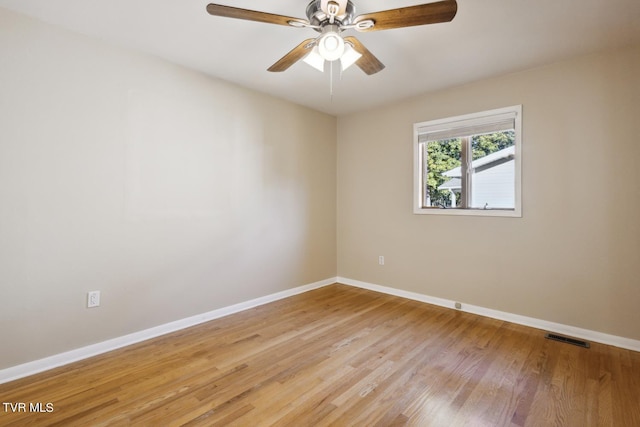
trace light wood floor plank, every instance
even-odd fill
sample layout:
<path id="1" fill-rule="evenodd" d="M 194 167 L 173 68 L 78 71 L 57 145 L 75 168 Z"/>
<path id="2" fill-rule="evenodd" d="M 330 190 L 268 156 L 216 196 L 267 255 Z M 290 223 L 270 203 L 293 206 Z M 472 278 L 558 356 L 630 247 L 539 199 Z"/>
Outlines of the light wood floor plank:
<path id="1" fill-rule="evenodd" d="M 547 426 L 640 426 L 640 353 L 593 343 L 590 350 L 545 339 L 542 331 L 396 297 L 336 284 L 278 301 L 27 378 L 0 385 L 2 402 L 53 403 L 53 413 L 13 412 L 0 407 L 0 425 L 5 426 L 346 426 Z"/>

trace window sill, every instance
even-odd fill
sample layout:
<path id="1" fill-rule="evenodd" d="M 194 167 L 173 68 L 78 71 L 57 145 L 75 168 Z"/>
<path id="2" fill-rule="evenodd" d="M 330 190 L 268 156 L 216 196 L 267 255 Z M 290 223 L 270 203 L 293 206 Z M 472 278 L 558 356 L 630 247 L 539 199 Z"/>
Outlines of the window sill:
<path id="1" fill-rule="evenodd" d="M 515 217 L 519 218 L 523 216 L 519 209 L 470 209 L 448 208 L 415 208 L 413 212 L 414 214 L 427 215 L 442 215 L 465 216 L 482 216 L 505 217 Z"/>

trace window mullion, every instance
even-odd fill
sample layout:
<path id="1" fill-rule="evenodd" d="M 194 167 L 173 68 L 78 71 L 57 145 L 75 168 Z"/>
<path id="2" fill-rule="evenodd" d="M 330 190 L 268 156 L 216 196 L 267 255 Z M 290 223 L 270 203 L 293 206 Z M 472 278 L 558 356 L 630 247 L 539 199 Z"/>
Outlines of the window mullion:
<path id="1" fill-rule="evenodd" d="M 472 159 L 471 144 L 471 137 L 462 137 L 461 139 L 461 208 L 466 209 L 471 206 L 471 163 Z"/>

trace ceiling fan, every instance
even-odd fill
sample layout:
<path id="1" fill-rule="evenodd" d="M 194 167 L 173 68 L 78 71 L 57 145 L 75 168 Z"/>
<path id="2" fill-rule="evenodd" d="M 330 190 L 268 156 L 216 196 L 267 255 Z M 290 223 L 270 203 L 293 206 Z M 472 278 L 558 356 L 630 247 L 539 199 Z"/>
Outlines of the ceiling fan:
<path id="1" fill-rule="evenodd" d="M 355 6 L 351 0 L 311 0 L 306 9 L 307 20 L 217 4 L 209 4 L 206 9 L 210 15 L 302 28 L 310 28 L 320 33 L 319 37 L 306 39 L 270 67 L 267 71 L 276 72 L 284 71 L 300 59 L 323 72 L 325 61 L 334 61 L 339 59 L 343 70 L 354 63 L 368 75 L 377 73 L 385 67 L 359 40 L 352 36 L 342 37 L 341 32 L 352 29 L 361 32 L 365 32 L 447 22 L 453 19 L 457 11 L 456 0 L 447 0 L 359 15 L 355 16 Z"/>

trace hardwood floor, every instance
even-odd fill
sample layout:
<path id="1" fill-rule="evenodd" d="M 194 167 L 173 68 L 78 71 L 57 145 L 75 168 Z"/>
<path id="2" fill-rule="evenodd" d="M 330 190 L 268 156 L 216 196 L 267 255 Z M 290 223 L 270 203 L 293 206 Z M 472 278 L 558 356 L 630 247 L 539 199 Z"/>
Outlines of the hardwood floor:
<path id="1" fill-rule="evenodd" d="M 640 353 L 593 343 L 590 350 L 545 339 L 543 331 L 348 286 L 331 285 L 145 342 L 0 386 L 1 402 L 26 404 L 27 412 L 14 412 L 5 404 L 0 409 L 0 426 L 90 426 L 131 425 L 168 426 L 464 426 L 640 426 Z M 28 412 L 30 403 L 42 403 L 41 412 Z"/>

